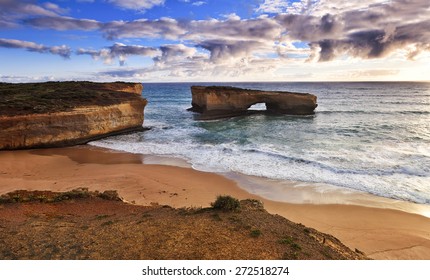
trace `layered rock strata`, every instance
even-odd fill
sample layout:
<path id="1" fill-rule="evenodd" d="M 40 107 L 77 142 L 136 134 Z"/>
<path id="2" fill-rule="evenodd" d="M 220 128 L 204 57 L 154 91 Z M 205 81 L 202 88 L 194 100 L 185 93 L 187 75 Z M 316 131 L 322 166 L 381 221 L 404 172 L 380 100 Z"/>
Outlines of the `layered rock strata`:
<path id="1" fill-rule="evenodd" d="M 314 114 L 314 111 L 317 106 L 317 96 L 305 93 L 298 93 L 278 91 L 265 91 L 244 89 L 232 87 L 218 86 L 211 86 L 207 87 L 201 86 L 191 86 L 192 98 L 192 106 L 191 111 L 198 112 L 208 116 L 230 116 L 239 115 L 247 113 L 248 108 L 257 103 L 266 103 L 267 113 L 280 114 L 305 115 Z"/>
<path id="2" fill-rule="evenodd" d="M 19 149 L 45 147 L 52 147 L 82 144 L 92 140 L 111 135 L 142 129 L 144 117 L 144 107 L 148 102 L 140 96 L 144 87 L 140 84 L 124 83 L 88 83 L 92 88 L 88 93 L 94 95 L 83 103 L 81 97 L 74 101 L 69 101 L 65 109 L 59 111 L 53 107 L 50 111 L 51 102 L 42 112 L 23 112 L 12 115 L 9 110 L 9 114 L 3 114 L 0 110 L 0 149 Z M 53 85 L 47 84 L 47 88 Z M 81 94 L 87 94 L 84 90 Z"/>

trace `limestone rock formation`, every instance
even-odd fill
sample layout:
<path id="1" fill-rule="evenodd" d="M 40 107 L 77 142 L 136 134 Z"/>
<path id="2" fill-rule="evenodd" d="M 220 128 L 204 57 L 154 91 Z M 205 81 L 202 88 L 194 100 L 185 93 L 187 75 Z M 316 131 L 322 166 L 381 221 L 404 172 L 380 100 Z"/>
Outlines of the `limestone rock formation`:
<path id="1" fill-rule="evenodd" d="M 96 139 L 115 134 L 142 129 L 144 117 L 143 112 L 147 101 L 141 97 L 143 85 L 133 83 L 100 83 L 78 82 L 65 82 L 63 83 L 24 84 L 0 84 L 0 149 L 19 149 L 43 147 L 53 147 L 80 144 Z M 27 90 L 31 93 L 20 93 Z M 37 88 L 31 92 L 33 87 Z"/>
<path id="2" fill-rule="evenodd" d="M 244 89 L 232 87 L 218 86 L 211 86 L 207 87 L 201 86 L 191 86 L 192 96 L 192 106 L 191 111 L 198 112 L 208 116 L 231 116 L 240 115 L 246 113 L 248 108 L 253 105 L 259 103 L 266 103 L 267 113 L 280 114 L 305 115 L 314 114 L 314 111 L 317 106 L 317 97 L 311 94 L 276 91 L 265 91 Z"/>

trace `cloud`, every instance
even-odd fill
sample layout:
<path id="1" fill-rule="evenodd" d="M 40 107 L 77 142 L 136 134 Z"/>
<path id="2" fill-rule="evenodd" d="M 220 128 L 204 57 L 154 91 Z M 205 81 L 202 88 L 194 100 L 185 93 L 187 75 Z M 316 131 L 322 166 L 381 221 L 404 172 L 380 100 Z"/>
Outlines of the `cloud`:
<path id="1" fill-rule="evenodd" d="M 24 14 L 22 22 L 30 27 L 61 30 L 73 30 L 96 31 L 109 41 L 126 38 L 144 40 L 160 39 L 173 41 L 177 44 L 162 45 L 152 50 L 145 49 L 149 54 L 138 53 L 146 47 L 115 44 L 100 50 L 78 49 L 77 54 L 86 54 L 109 63 L 118 58 L 122 66 L 129 55 L 146 55 L 154 59 L 153 71 L 168 71 L 177 75 L 187 74 L 193 75 L 203 69 L 205 73 L 240 72 L 236 67 L 243 67 L 243 73 L 252 72 L 250 68 L 262 69 L 264 63 L 275 69 L 275 62 L 282 64 L 297 60 L 312 62 L 317 61 L 323 62 L 341 58 L 354 57 L 364 59 L 373 59 L 389 56 L 400 52 L 409 59 L 419 58 L 421 52 L 430 51 L 430 2 L 426 0 L 370 0 L 352 1 L 336 0 L 326 1 L 304 0 L 295 2 L 278 0 L 266 0 L 255 10 L 259 13 L 268 13 L 272 15 L 262 14 L 256 18 L 242 19 L 236 14 L 201 20 L 177 19 L 166 17 L 155 19 L 140 19 L 129 21 L 118 21 L 102 22 L 94 20 L 73 18 L 62 15 L 65 11 L 57 5 L 48 3 L 40 6 L 41 11 Z M 165 3 L 160 0 L 148 1 L 110 0 L 116 5 L 129 9 L 147 9 Z M 0 17 L 0 26 L 8 27 L 8 23 Z M 14 6 L 10 0 L 0 0 L 10 7 Z M 181 1 L 191 4 L 204 1 Z M 166 69 L 172 64 L 172 72 Z M 234 70 L 226 70 L 232 66 Z"/>
<path id="2" fill-rule="evenodd" d="M 51 29 L 63 31 L 68 30 L 80 30 L 89 31 L 99 29 L 104 25 L 96 20 L 86 19 L 77 19 L 69 17 L 39 17 L 35 18 L 32 18 L 22 21 L 26 24 L 36 28 Z"/>
<path id="3" fill-rule="evenodd" d="M 223 20 L 212 19 L 206 20 L 194 20 L 182 25 L 186 28 L 187 32 L 183 39 L 199 40 L 216 39 L 255 40 L 275 40 L 281 36 L 282 28 L 277 21 L 271 18 L 246 19 L 242 20 L 237 16 L 230 15 L 227 19 Z"/>
<path id="4" fill-rule="evenodd" d="M 319 40 L 336 39 L 341 38 L 344 34 L 344 23 L 336 16 L 329 14 L 327 14 L 321 17 L 303 15 L 283 14 L 275 16 L 275 18 L 286 31 L 283 35 L 283 39 L 294 40 L 298 40 L 306 42 L 318 41 Z"/>
<path id="5" fill-rule="evenodd" d="M 356 1 L 334 0 L 301 0 L 297 1 L 285 0 L 264 0 L 254 11 L 257 13 L 284 14 L 296 14 L 305 15 L 322 16 L 326 14 L 340 14 L 348 11 L 359 10 L 367 10 L 377 6 L 391 1 L 389 0 L 364 0 Z"/>
<path id="6" fill-rule="evenodd" d="M 36 1 L 28 0 L 0 0 L 1 13 L 3 15 L 10 14 L 19 15 L 17 14 L 26 15 L 49 16 L 54 16 L 65 12 L 67 10 L 61 8 L 56 4 L 47 2 L 42 5 L 36 5 Z"/>
<path id="7" fill-rule="evenodd" d="M 68 10 L 60 7 L 60 6 L 54 3 L 48 2 L 46 2 L 41 5 L 44 7 L 48 10 L 55 12 L 57 14 L 64 14 L 68 12 Z"/>
<path id="8" fill-rule="evenodd" d="M 205 20 L 178 20 L 171 18 L 165 17 L 153 20 L 145 19 L 140 19 L 132 21 L 113 21 L 104 23 L 88 19 L 78 19 L 67 17 L 40 17 L 24 20 L 24 23 L 32 27 L 59 30 L 99 30 L 107 39 L 112 40 L 120 38 L 160 38 L 172 40 L 184 39 L 185 40 L 198 40 L 227 38 L 236 39 L 269 40 L 274 40 L 279 37 L 282 31 L 282 26 L 273 18 L 268 18 L 248 19 L 242 20 L 236 15 L 230 15 L 224 20 L 211 19 Z"/>
<path id="9" fill-rule="evenodd" d="M 116 58 L 118 58 L 120 65 L 124 65 L 126 58 L 131 55 L 148 56 L 152 57 L 160 53 L 154 48 L 136 45 L 125 45 L 120 43 L 116 43 L 109 47 L 99 50 L 90 50 L 81 48 L 77 50 L 76 54 L 81 55 L 90 55 L 94 59 L 103 59 L 104 63 L 109 64 Z"/>
<path id="10" fill-rule="evenodd" d="M 15 28 L 18 26 L 15 23 L 11 22 L 8 20 L 4 20 L 0 18 L 0 28 L 3 29 L 8 29 Z"/>
<path id="11" fill-rule="evenodd" d="M 150 9 L 155 6 L 159 6 L 164 4 L 165 0 L 109 0 L 107 1 L 121 8 L 135 10 L 140 10 L 138 11 L 146 10 Z"/>
<path id="12" fill-rule="evenodd" d="M 201 6 L 207 4 L 207 2 L 203 1 L 195 1 L 197 2 L 193 2 L 192 5 L 195 6 Z"/>
<path id="13" fill-rule="evenodd" d="M 171 63 L 180 59 L 189 58 L 193 57 L 196 53 L 196 49 L 191 47 L 188 47 L 182 44 L 176 44 L 174 45 L 164 45 L 160 47 L 161 55 L 154 58 L 154 61 L 157 66 L 168 63 Z"/>
<path id="14" fill-rule="evenodd" d="M 430 20 L 427 21 L 400 25 L 389 29 L 387 28 L 361 30 L 349 32 L 341 39 L 325 39 L 313 42 L 311 44 L 315 50 L 315 46 L 319 46 L 320 61 L 328 61 L 345 54 L 366 59 L 380 58 L 389 55 L 397 50 L 406 49 L 413 50 L 406 56 L 411 59 L 423 51 L 428 51 L 430 47 Z"/>
<path id="15" fill-rule="evenodd" d="M 193 1 L 193 2 L 190 0 L 178 0 L 181 2 L 185 3 L 189 3 L 194 6 L 201 6 L 207 4 L 207 1 Z"/>
<path id="16" fill-rule="evenodd" d="M 38 16 L 51 17 L 58 16 L 67 12 L 67 10 L 61 8 L 56 4 L 47 2 L 42 5 L 37 5 L 37 2 L 32 0 L 0 0 L 0 27 L 7 28 L 18 27 L 17 21 L 25 18 L 29 16 Z"/>
<path id="17" fill-rule="evenodd" d="M 117 69 L 102 72 L 97 74 L 106 79 L 135 79 L 153 81 L 170 81 L 174 80 L 181 81 L 191 81 L 202 80 L 200 81 L 214 80 L 214 78 L 222 78 L 223 81 L 230 80 L 234 81 L 239 77 L 249 77 L 255 80 L 261 80 L 261 73 L 271 73 L 275 71 L 279 68 L 279 61 L 270 59 L 258 59 L 240 60 L 222 64 L 215 64 L 210 61 L 207 56 L 198 54 L 182 59 L 175 60 L 163 65 L 155 65 L 144 68 Z"/>
<path id="18" fill-rule="evenodd" d="M 206 41 L 203 41 L 196 46 L 208 50 L 210 53 L 210 59 L 212 62 L 219 63 L 225 62 L 227 60 L 239 58 L 243 58 L 247 57 L 251 55 L 252 51 L 262 46 L 262 43 L 255 41 L 238 41 L 216 40 L 210 40 Z"/>
<path id="19" fill-rule="evenodd" d="M 400 50 L 409 49 L 408 57 L 414 57 L 423 51 L 427 51 L 430 44 L 430 2 L 423 0 L 363 1 L 341 5 L 340 1 L 334 0 L 329 6 L 325 0 L 312 5 L 312 14 L 282 14 L 274 16 L 287 31 L 284 36 L 284 40 L 299 40 L 308 42 L 314 52 L 312 57 L 319 57 L 318 61 L 328 61 L 344 55 L 366 59 L 381 58 Z M 328 13 L 321 15 L 323 11 L 330 11 L 338 7 L 336 15 Z"/>
<path id="20" fill-rule="evenodd" d="M 0 75 L 0 80 L 1 82 L 10 83 L 19 83 L 38 82 L 42 82 L 58 80 L 58 78 L 54 78 L 53 76 L 26 76 L 8 75 Z"/>
<path id="21" fill-rule="evenodd" d="M 164 38 L 173 40 L 179 38 L 179 36 L 183 35 L 188 31 L 182 26 L 181 22 L 171 18 L 161 18 L 156 20 L 151 20 L 143 19 L 132 21 L 114 21 L 104 24 L 101 29 L 101 32 L 104 33 L 105 37 L 111 40 L 119 38 Z"/>
<path id="22" fill-rule="evenodd" d="M 265 0 L 264 2 L 260 4 L 258 8 L 255 9 L 255 12 L 260 13 L 283 13 L 285 10 L 289 5 L 290 4 L 286 1 L 282 0 Z"/>
<path id="23" fill-rule="evenodd" d="M 45 53 L 49 53 L 53 54 L 58 55 L 64 58 L 70 58 L 71 50 L 70 48 L 64 45 L 60 46 L 58 46 L 48 47 L 41 44 L 38 44 L 33 42 L 25 41 L 10 39 L 6 39 L 0 38 L 0 47 L 7 48 L 24 49 L 31 52 Z"/>
<path id="24" fill-rule="evenodd" d="M 368 70 L 360 70 L 348 72 L 350 76 L 355 78 L 366 77 L 371 77 L 390 76 L 397 75 L 400 71 L 396 69 L 372 69 Z"/>
<path id="25" fill-rule="evenodd" d="M 284 0 L 266 0 L 258 6 L 255 10 L 255 12 L 260 13 L 268 13 L 279 14 L 283 13 L 294 14 L 308 14 L 314 6 L 318 3 L 324 2 L 325 1 L 311 0 L 303 0 L 296 2 Z"/>

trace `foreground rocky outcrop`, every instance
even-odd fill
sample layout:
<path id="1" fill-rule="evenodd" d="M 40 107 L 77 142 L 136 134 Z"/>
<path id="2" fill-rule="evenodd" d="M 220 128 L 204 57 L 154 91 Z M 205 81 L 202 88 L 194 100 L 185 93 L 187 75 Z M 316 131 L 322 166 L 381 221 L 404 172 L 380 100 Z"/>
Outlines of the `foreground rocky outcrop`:
<path id="1" fill-rule="evenodd" d="M 49 83 L 27 84 L 0 84 L 0 149 L 15 149 L 65 146 L 85 143 L 89 141 L 110 135 L 132 131 L 141 130 L 144 118 L 143 112 L 147 101 L 141 97 L 143 88 L 142 84 L 117 82 L 113 83 L 67 82 L 53 82 Z"/>
<path id="2" fill-rule="evenodd" d="M 138 206 L 122 202 L 115 191 L 90 192 L 85 188 L 62 193 L 43 191 L 17 191 L 0 196 L 0 259 L 156 259 L 160 260 L 165 259 L 366 259 L 364 255 L 351 250 L 334 237 L 289 221 L 281 216 L 269 214 L 257 200 L 242 200 L 236 209 L 214 207 L 210 208 L 175 209 L 168 206 Z"/>
<path id="3" fill-rule="evenodd" d="M 244 89 L 232 87 L 218 86 L 211 86 L 207 87 L 201 86 L 191 86 L 192 98 L 192 106 L 191 111 L 201 113 L 207 116 L 232 116 L 245 114 L 250 106 L 259 103 L 266 103 L 267 113 L 278 114 L 305 115 L 314 114 L 314 111 L 317 106 L 317 97 L 311 94 L 274 91 L 265 91 Z"/>

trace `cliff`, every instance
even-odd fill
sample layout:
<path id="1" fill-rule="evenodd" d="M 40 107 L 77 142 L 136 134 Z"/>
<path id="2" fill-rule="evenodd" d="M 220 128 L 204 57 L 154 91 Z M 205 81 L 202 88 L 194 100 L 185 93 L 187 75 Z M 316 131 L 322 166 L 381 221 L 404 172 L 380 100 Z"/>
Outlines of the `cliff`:
<path id="1" fill-rule="evenodd" d="M 134 130 L 142 129 L 143 117 L 143 111 L 147 101 L 140 96 L 143 89 L 142 84 L 126 83 L 55 82 L 55 83 L 21 84 L 0 84 L 0 149 L 15 149 L 65 146 L 85 143 L 92 140 L 111 135 Z"/>
<path id="2" fill-rule="evenodd" d="M 307 260 L 330 259 L 339 260 L 343 259 L 362 260 L 365 256 L 351 250 L 334 237 L 292 222 L 280 216 L 268 214 L 261 202 L 254 200 L 240 200 L 240 211 L 214 208 L 187 208 L 175 209 L 165 205 L 139 206 L 122 202 L 116 191 L 90 192 L 86 189 L 76 189 L 63 193 L 57 193 L 46 191 L 17 191 L 0 196 L 0 260 L 17 259 L 87 259 L 146 260 L 150 259 L 165 260 L 175 259 L 179 260 L 234 259 L 244 260 L 255 259 L 296 259 Z"/>
<path id="3" fill-rule="evenodd" d="M 305 93 L 298 93 L 278 91 L 265 91 L 244 89 L 232 87 L 216 86 L 205 87 L 203 86 L 191 86 L 192 96 L 192 106 L 191 111 L 198 112 L 205 115 L 220 116 L 225 116 L 240 115 L 246 113 L 248 108 L 253 105 L 259 103 L 266 103 L 267 113 L 278 114 L 305 115 L 314 114 L 314 111 L 317 106 L 317 96 Z"/>

